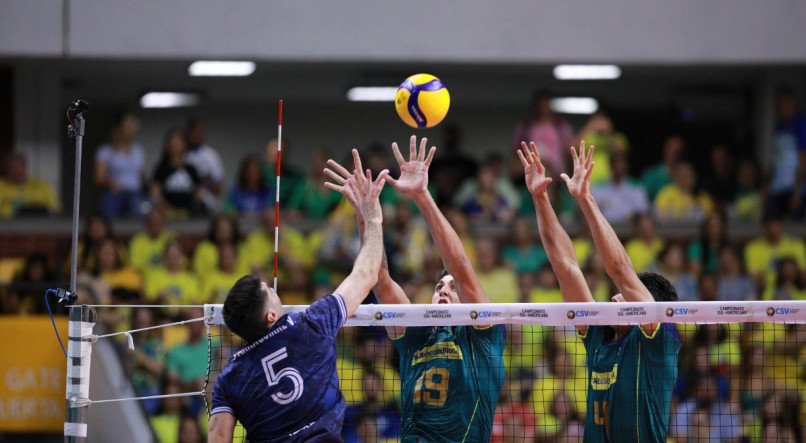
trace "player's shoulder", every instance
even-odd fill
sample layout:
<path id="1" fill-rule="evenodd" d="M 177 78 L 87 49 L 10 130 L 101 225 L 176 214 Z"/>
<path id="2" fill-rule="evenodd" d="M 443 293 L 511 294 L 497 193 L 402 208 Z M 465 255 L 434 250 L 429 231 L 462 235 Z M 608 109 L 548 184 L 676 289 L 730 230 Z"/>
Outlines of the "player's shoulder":
<path id="1" fill-rule="evenodd" d="M 462 333 L 457 335 L 471 340 L 474 339 L 478 339 L 500 337 L 504 338 L 506 331 L 506 327 L 502 324 L 493 324 L 491 325 L 467 325 L 458 327 Z"/>
<path id="2" fill-rule="evenodd" d="M 420 346 L 426 342 L 434 330 L 434 328 L 429 326 L 408 326 L 403 333 L 394 337 L 393 341 L 403 346 Z"/>

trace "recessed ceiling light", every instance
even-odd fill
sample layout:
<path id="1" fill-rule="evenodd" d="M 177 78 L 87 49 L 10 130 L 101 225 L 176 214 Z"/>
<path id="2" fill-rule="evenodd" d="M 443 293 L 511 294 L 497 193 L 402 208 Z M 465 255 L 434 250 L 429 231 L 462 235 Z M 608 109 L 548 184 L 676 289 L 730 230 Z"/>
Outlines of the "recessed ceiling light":
<path id="1" fill-rule="evenodd" d="M 388 102 L 394 101 L 397 93 L 398 87 L 380 86 L 359 86 L 351 88 L 347 91 L 347 100 L 352 101 Z"/>
<path id="2" fill-rule="evenodd" d="M 249 76 L 256 70 L 256 63 L 249 61 L 196 61 L 191 64 L 188 69 L 189 75 L 194 76 Z"/>
<path id="3" fill-rule="evenodd" d="M 550 106 L 553 111 L 566 114 L 592 114 L 598 110 L 599 105 L 596 99 L 589 97 L 557 97 L 550 100 Z"/>
<path id="4" fill-rule="evenodd" d="M 556 79 L 561 80 L 610 80 L 619 78 L 621 74 L 621 69 L 616 65 L 557 65 L 554 69 L 554 75 Z"/>
<path id="5" fill-rule="evenodd" d="M 141 97 L 140 104 L 142 108 L 163 108 L 186 107 L 195 106 L 201 103 L 201 99 L 200 95 L 196 93 L 174 92 L 148 92 Z"/>

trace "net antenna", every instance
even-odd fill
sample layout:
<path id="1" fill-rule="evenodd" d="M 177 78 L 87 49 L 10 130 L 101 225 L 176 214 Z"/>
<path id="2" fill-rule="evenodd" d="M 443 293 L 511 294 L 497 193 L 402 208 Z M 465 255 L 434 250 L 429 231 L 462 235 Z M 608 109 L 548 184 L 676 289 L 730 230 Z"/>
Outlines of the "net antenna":
<path id="1" fill-rule="evenodd" d="M 282 152 L 282 135 L 283 113 L 283 101 L 281 98 L 278 103 L 278 123 L 277 134 L 278 153 L 276 165 L 276 187 L 275 210 L 274 248 L 273 267 L 273 289 L 277 294 L 278 271 L 278 250 L 279 236 L 280 214 L 280 186 L 281 174 Z"/>

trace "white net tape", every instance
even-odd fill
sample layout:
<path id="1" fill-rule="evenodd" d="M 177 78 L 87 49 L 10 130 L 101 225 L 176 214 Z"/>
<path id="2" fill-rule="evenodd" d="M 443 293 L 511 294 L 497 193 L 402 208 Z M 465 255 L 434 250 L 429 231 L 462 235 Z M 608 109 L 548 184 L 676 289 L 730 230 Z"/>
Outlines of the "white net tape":
<path id="1" fill-rule="evenodd" d="M 508 324 L 526 324 L 550 326 L 601 325 L 661 323 L 739 323 L 756 322 L 779 323 L 806 323 L 806 301 L 748 301 L 744 302 L 659 302 L 589 303 L 504 303 L 437 305 L 429 304 L 361 305 L 347 321 L 344 326 L 434 326 Z M 211 325 L 224 325 L 221 304 L 207 304 L 205 308 L 205 316 Z M 286 312 L 301 312 L 308 306 L 301 305 L 285 306 Z"/>

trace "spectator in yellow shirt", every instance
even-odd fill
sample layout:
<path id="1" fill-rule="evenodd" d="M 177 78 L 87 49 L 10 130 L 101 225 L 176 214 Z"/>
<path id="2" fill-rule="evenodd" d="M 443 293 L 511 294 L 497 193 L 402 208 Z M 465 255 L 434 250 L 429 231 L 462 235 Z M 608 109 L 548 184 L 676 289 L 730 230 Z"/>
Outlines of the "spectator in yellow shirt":
<path id="1" fill-rule="evenodd" d="M 519 290 L 517 277 L 514 271 L 500 264 L 498 253 L 497 246 L 494 240 L 487 238 L 477 239 L 476 246 L 476 255 L 478 262 L 478 266 L 477 275 L 481 286 L 489 297 L 491 302 L 500 303 L 514 303 L 518 301 L 519 297 Z"/>
<path id="2" fill-rule="evenodd" d="M 165 247 L 165 265 L 160 267 L 153 267 L 146 275 L 145 298 L 147 302 L 152 303 L 171 305 L 194 304 L 200 304 L 206 301 L 199 290 L 197 276 L 185 270 L 183 264 L 185 260 L 179 242 L 171 240 Z"/>
<path id="3" fill-rule="evenodd" d="M 216 269 L 206 274 L 198 274 L 203 279 L 202 294 L 206 298 L 208 303 L 223 303 L 229 290 L 244 273 L 239 271 L 237 250 L 232 243 L 223 243 L 217 250 L 219 255 Z"/>
<path id="4" fill-rule="evenodd" d="M 294 228 L 293 224 L 285 223 L 280 227 L 279 250 L 279 280 L 297 287 L 306 285 L 310 272 L 317 264 L 317 254 L 324 238 L 324 231 L 320 228 L 312 230 L 307 235 L 301 231 Z M 262 212 L 261 225 L 248 235 L 241 249 L 239 268 L 244 273 L 256 274 L 273 270 L 275 215 L 274 208 L 269 208 Z"/>
<path id="5" fill-rule="evenodd" d="M 665 244 L 664 240 L 657 235 L 655 224 L 651 217 L 647 214 L 640 214 L 635 219 L 636 237 L 629 241 L 625 246 L 626 251 L 635 268 L 636 272 L 646 272 L 657 268 L 657 259 Z"/>
<path id="6" fill-rule="evenodd" d="M 98 247 L 98 256 L 96 264 L 93 269 L 92 273 L 106 283 L 116 299 L 129 301 L 141 299 L 143 287 L 143 281 L 141 276 L 136 270 L 131 267 L 124 265 L 119 254 L 120 247 L 117 241 L 111 238 L 108 238 L 101 241 Z"/>
<path id="7" fill-rule="evenodd" d="M 35 214 L 52 214 L 60 212 L 61 208 L 58 198 L 52 186 L 43 179 L 29 177 L 25 156 L 19 153 L 11 153 L 3 175 L 0 179 L 0 218 L 12 218 L 20 215 Z"/>
<path id="8" fill-rule="evenodd" d="M 175 233 L 166 228 L 164 213 L 158 209 L 154 209 L 147 216 L 145 222 L 145 231 L 135 234 L 130 241 L 129 246 L 129 263 L 141 272 L 147 272 L 151 267 L 160 266 L 164 264 L 165 249 L 168 242 L 172 241 L 175 237 Z"/>
<path id="9" fill-rule="evenodd" d="M 536 284 L 529 294 L 529 302 L 534 303 L 555 303 L 563 301 L 562 296 L 557 279 L 551 267 L 550 263 L 546 263 L 537 273 Z"/>
<path id="10" fill-rule="evenodd" d="M 758 286 L 762 288 L 775 286 L 775 271 L 778 261 L 786 257 L 794 258 L 798 268 L 802 273 L 806 268 L 806 249 L 803 240 L 784 234 L 782 222 L 779 216 L 775 214 L 766 214 L 763 226 L 763 235 L 749 242 L 745 249 L 745 266 L 747 270 L 756 280 Z"/>
<path id="11" fill-rule="evenodd" d="M 225 215 L 218 215 L 211 220 L 208 231 L 207 237 L 196 246 L 193 257 L 193 269 L 196 274 L 200 276 L 204 276 L 214 271 L 218 266 L 219 248 L 225 244 L 232 244 L 238 251 L 241 240 L 241 236 L 239 227 L 236 221 L 232 217 Z"/>
<path id="12" fill-rule="evenodd" d="M 775 286 L 771 286 L 765 291 L 764 300 L 806 300 L 806 273 L 802 272 L 798 269 L 797 262 L 792 258 L 786 257 L 778 261 Z"/>
<path id="13" fill-rule="evenodd" d="M 701 221 L 713 211 L 713 202 L 710 196 L 702 192 L 696 192 L 695 188 L 697 177 L 693 168 L 688 162 L 679 162 L 674 167 L 672 174 L 673 182 L 663 187 L 655 198 L 655 212 L 660 220 L 671 221 Z"/>
<path id="14" fill-rule="evenodd" d="M 78 270 L 92 270 L 95 266 L 99 247 L 102 241 L 109 238 L 114 238 L 111 227 L 111 221 L 102 215 L 98 214 L 93 214 L 85 221 L 85 229 L 81 240 L 79 240 L 78 249 Z M 121 261 L 127 260 L 128 258 L 124 245 L 120 251 L 121 255 Z"/>

